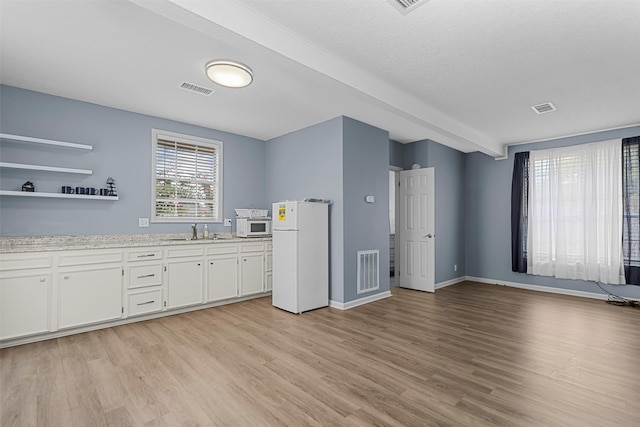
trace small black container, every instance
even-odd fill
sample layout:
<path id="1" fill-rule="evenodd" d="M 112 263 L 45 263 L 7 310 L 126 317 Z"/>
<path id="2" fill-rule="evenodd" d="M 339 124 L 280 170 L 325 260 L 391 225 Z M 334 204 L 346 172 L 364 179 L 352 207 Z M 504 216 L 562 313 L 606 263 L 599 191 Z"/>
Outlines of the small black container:
<path id="1" fill-rule="evenodd" d="M 29 181 L 26 181 L 22 186 L 21 190 L 24 192 L 35 192 L 35 187 L 33 183 Z"/>

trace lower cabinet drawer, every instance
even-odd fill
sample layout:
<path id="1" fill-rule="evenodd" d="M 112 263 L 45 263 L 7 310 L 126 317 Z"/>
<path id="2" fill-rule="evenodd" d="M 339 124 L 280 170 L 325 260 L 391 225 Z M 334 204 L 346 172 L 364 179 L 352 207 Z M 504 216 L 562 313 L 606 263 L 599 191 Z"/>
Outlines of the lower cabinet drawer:
<path id="1" fill-rule="evenodd" d="M 161 288 L 156 290 L 151 290 L 143 292 L 129 293 L 128 298 L 129 316 L 134 316 L 159 311 L 162 309 L 162 292 Z"/>
<path id="2" fill-rule="evenodd" d="M 134 288 L 158 285 L 162 285 L 162 264 L 139 265 L 129 266 L 129 279 L 128 288 Z"/>

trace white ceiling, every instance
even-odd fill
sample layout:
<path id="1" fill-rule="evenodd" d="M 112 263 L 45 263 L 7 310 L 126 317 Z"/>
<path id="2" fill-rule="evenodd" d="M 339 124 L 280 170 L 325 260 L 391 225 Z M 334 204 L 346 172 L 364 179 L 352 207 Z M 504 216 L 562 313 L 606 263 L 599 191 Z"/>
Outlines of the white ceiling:
<path id="1" fill-rule="evenodd" d="M 640 0 L 431 0 L 404 16 L 385 0 L 118 0 L 68 1 L 0 0 L 0 83 L 259 138 L 269 139 L 343 114 L 389 131 L 391 138 L 403 142 L 431 139 L 465 152 L 480 151 L 495 156 L 503 155 L 506 145 L 636 125 L 640 123 Z M 246 89 L 225 89 L 207 80 L 203 67 L 210 59 L 234 59 L 249 65 L 254 70 L 254 83 Z M 183 80 L 217 90 L 209 98 L 177 88 Z M 554 112 L 537 116 L 529 106 L 551 101 L 559 109 Z"/>

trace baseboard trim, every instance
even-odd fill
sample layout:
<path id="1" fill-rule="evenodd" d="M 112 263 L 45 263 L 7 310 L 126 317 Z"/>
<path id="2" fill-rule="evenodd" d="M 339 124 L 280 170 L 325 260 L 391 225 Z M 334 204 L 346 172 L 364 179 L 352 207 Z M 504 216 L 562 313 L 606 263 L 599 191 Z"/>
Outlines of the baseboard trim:
<path id="1" fill-rule="evenodd" d="M 466 276 L 463 276 L 459 277 L 442 282 L 435 284 L 435 288 L 436 290 L 449 286 L 465 281 L 467 278 Z"/>
<path id="2" fill-rule="evenodd" d="M 380 293 L 344 303 L 339 302 L 331 300 L 329 302 L 330 307 L 342 310 L 347 310 L 359 306 L 390 297 L 392 296 L 390 291 L 386 291 L 381 293 Z"/>
<path id="3" fill-rule="evenodd" d="M 465 280 L 488 284 L 498 285 L 536 291 L 559 294 L 587 298 L 602 300 L 607 300 L 608 296 L 604 294 L 573 290 L 537 285 L 528 284 L 491 279 L 468 276 L 466 276 Z"/>

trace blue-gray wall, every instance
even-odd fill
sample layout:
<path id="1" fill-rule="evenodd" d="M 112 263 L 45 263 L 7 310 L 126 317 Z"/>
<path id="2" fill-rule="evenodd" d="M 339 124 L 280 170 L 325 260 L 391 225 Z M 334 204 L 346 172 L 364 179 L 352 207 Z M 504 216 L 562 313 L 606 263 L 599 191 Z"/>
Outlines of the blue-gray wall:
<path id="1" fill-rule="evenodd" d="M 575 280 L 569 280 L 511 272 L 510 231 L 510 196 L 514 154 L 518 152 L 580 144 L 640 135 L 640 126 L 553 140 L 509 147 L 507 160 L 497 160 L 477 152 L 468 154 L 466 160 L 466 262 L 466 276 L 559 288 L 596 293 L 603 293 L 594 283 Z M 640 286 L 607 286 L 606 288 L 627 297 L 640 298 Z"/>
<path id="2" fill-rule="evenodd" d="M 346 117 L 339 117 L 268 141 L 266 153 L 266 197 L 271 201 L 301 199 L 307 197 L 317 197 L 331 199 L 333 203 L 330 207 L 330 300 L 345 303 L 371 294 L 357 294 L 356 271 L 356 250 L 380 249 L 380 288 L 375 294 L 389 290 L 388 264 L 388 185 L 389 141 L 387 132 Z M 373 205 L 364 202 L 364 195 L 374 195 L 377 199 Z"/>
<path id="3" fill-rule="evenodd" d="M 18 189 L 27 180 L 34 182 L 40 191 L 58 192 L 61 185 L 102 187 L 107 176 L 115 177 L 120 201 L 25 198 L 5 196 L 0 198 L 0 236 L 111 234 L 189 232 L 187 224 L 153 224 L 148 228 L 138 228 L 138 218 L 151 216 L 151 128 L 224 141 L 224 218 L 234 218 L 233 207 L 270 207 L 271 201 L 315 197 L 331 198 L 331 299 L 345 303 L 356 298 L 354 251 L 379 247 L 381 251 L 381 292 L 389 288 L 385 265 L 388 260 L 387 170 L 389 164 L 409 169 L 413 163 L 436 168 L 436 284 L 461 276 L 476 277 L 593 292 L 600 292 L 592 283 L 513 273 L 510 268 L 510 192 L 513 154 L 520 151 L 570 145 L 640 135 L 640 126 L 617 130 L 510 147 L 508 160 L 497 161 L 480 153 L 464 154 L 431 141 L 402 144 L 389 140 L 386 131 L 343 117 L 285 135 L 268 142 L 187 124 L 0 85 L 0 132 L 94 145 L 94 151 L 86 152 L 3 141 L 0 145 L 0 159 L 5 162 L 40 164 L 94 170 L 92 176 L 6 169 L 0 169 L 1 189 Z M 616 291 L 632 297 L 640 297 L 640 287 L 615 287 Z M 374 205 L 363 203 L 366 193 L 377 197 Z M 230 231 L 219 223 L 210 227 L 213 232 Z"/>
<path id="4" fill-rule="evenodd" d="M 435 258 L 436 267 L 435 280 L 436 284 L 460 277 L 465 276 L 465 218 L 466 214 L 465 191 L 465 172 L 466 154 L 432 141 L 428 141 L 426 167 L 435 167 L 435 223 L 436 227 Z M 417 158 L 418 163 L 422 163 L 421 159 Z M 454 265 L 458 267 L 454 272 Z"/>
<path id="5" fill-rule="evenodd" d="M 389 233 L 388 229 L 389 219 L 389 177 L 388 173 L 389 159 L 389 136 L 388 132 L 361 122 L 345 117 L 343 121 L 343 192 L 344 216 L 344 303 L 353 300 L 389 290 Z M 379 270 L 380 288 L 377 292 L 357 294 L 357 251 L 379 249 Z M 365 203 L 365 195 L 374 195 L 375 203 Z"/>
<path id="6" fill-rule="evenodd" d="M 344 267 L 343 262 L 343 203 L 342 118 L 339 117 L 268 141 L 266 151 L 266 199 L 270 202 L 285 200 L 299 200 L 309 197 L 329 199 L 333 202 L 329 207 L 330 219 L 330 239 L 329 243 L 330 253 L 330 299 L 342 302 L 344 293 L 343 278 Z"/>
<path id="7" fill-rule="evenodd" d="M 0 158 L 5 162 L 25 163 L 87 169 L 93 169 L 93 176 L 6 169 L 0 171 L 1 189 L 19 189 L 26 180 L 34 182 L 38 191 L 59 192 L 62 185 L 93 187 L 103 187 L 107 177 L 114 177 L 120 197 L 118 201 L 28 198 L 6 196 L 0 197 L 0 236 L 69 235 L 188 232 L 190 228 L 188 224 L 153 224 L 148 228 L 138 228 L 138 218 L 151 216 L 151 132 L 153 128 L 223 141 L 224 145 L 223 208 L 224 218 L 235 218 L 234 207 L 266 207 L 265 188 L 265 142 L 256 139 L 163 119 L 6 86 L 0 86 L 0 132 L 93 145 L 94 149 L 90 152 L 41 146 L 36 144 L 21 144 L 3 141 L 0 145 Z M 211 232 L 231 231 L 220 224 L 210 225 Z"/>
<path id="8" fill-rule="evenodd" d="M 404 149 L 404 145 L 398 142 L 393 140 L 389 140 L 389 165 L 399 167 L 403 167 L 404 162 L 403 161 Z"/>

